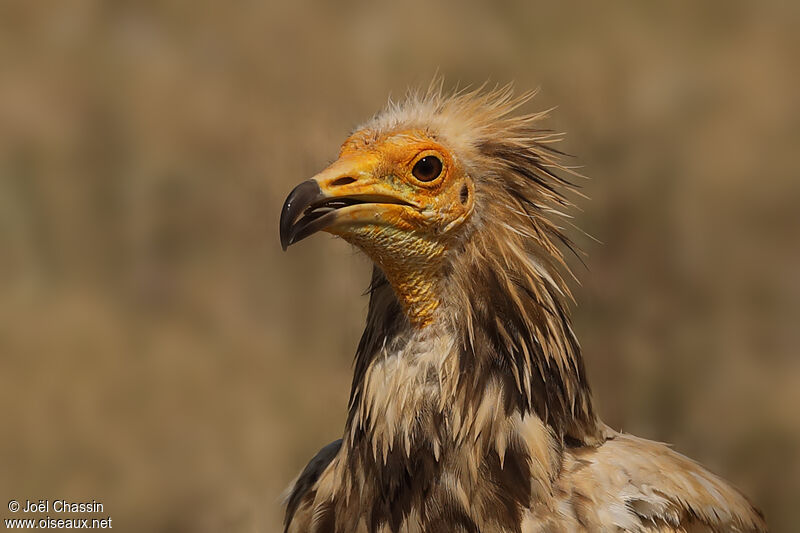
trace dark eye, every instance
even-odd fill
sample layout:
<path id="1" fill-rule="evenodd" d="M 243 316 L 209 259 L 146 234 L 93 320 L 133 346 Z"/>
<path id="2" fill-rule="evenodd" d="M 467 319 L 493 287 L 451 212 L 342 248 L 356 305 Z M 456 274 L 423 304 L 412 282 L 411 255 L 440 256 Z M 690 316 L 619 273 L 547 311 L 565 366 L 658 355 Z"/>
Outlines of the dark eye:
<path id="1" fill-rule="evenodd" d="M 426 156 L 419 160 L 414 166 L 412 170 L 412 173 L 417 180 L 424 182 L 429 182 L 435 180 L 440 174 L 442 170 L 442 162 L 437 158 L 433 156 Z"/>

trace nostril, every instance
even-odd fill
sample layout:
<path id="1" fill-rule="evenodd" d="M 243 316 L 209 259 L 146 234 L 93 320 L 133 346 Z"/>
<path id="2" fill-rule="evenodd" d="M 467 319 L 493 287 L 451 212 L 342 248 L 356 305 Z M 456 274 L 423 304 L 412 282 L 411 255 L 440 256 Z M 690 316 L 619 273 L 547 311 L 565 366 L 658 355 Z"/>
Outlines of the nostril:
<path id="1" fill-rule="evenodd" d="M 356 181 L 356 179 L 348 176 L 344 177 L 342 177 L 335 179 L 337 180 L 332 181 L 330 185 L 333 187 L 336 187 L 350 184 Z"/>

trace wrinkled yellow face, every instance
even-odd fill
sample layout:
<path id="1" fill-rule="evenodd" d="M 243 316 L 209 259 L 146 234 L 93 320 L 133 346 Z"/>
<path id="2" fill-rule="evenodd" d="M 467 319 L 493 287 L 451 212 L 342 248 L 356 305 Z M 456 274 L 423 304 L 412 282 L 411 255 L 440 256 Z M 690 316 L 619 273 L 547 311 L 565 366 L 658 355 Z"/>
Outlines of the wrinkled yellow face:
<path id="1" fill-rule="evenodd" d="M 472 213 L 474 202 L 474 183 L 450 151 L 421 130 L 407 130 L 376 139 L 370 131 L 359 131 L 344 143 L 337 161 L 310 180 L 299 185 L 288 197 L 281 216 L 281 238 L 284 248 L 320 230 L 337 235 L 359 247 L 381 267 L 405 306 L 411 320 L 416 323 L 416 314 L 429 314 L 436 305 L 429 294 L 435 276 L 441 265 L 439 260 L 452 243 L 462 224 Z"/>

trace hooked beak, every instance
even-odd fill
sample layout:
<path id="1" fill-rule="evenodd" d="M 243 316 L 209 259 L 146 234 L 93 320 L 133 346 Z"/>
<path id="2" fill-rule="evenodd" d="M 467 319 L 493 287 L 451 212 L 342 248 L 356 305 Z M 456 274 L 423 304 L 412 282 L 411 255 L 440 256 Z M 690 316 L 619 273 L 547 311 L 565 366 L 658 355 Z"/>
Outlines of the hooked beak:
<path id="1" fill-rule="evenodd" d="M 340 159 L 315 177 L 301 183 L 290 192 L 282 208 L 280 220 L 280 235 L 281 245 L 284 251 L 291 245 L 321 230 L 329 229 L 336 225 L 372 223 L 377 224 L 389 222 L 381 216 L 386 214 L 387 208 L 406 206 L 415 207 L 412 203 L 404 199 L 384 180 L 376 180 L 371 173 L 374 163 L 369 157 L 351 157 L 344 159 Z"/>
<path id="2" fill-rule="evenodd" d="M 293 244 L 321 229 L 329 222 L 326 217 L 330 218 L 333 211 L 315 216 L 305 216 L 301 218 L 300 215 L 315 205 L 324 202 L 325 198 L 317 182 L 313 178 L 301 183 L 290 192 L 282 208 L 280 220 L 280 236 L 282 248 L 285 252 L 289 245 Z"/>

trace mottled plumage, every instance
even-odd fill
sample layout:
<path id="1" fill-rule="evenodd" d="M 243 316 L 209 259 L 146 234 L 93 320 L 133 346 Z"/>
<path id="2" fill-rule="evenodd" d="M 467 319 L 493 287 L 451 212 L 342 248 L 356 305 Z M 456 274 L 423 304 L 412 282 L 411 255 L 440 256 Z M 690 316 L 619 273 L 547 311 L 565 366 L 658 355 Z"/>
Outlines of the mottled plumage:
<path id="1" fill-rule="evenodd" d="M 324 448 L 295 482 L 287 503 L 286 532 L 379 532 L 710 531 L 766 531 L 762 516 L 742 495 L 719 478 L 664 445 L 615 432 L 601 422 L 594 411 L 580 348 L 570 325 L 568 275 L 562 249 L 574 247 L 559 227 L 571 205 L 566 195 L 576 189 L 565 177 L 572 175 L 551 145 L 561 137 L 539 128 L 543 114 L 511 116 L 531 95 L 514 98 L 509 88 L 444 95 L 439 85 L 385 110 L 356 131 L 344 144 L 337 162 L 289 195 L 280 223 L 284 247 L 321 229 L 337 235 L 361 248 L 375 262 L 366 327 L 357 351 L 348 415 L 342 439 Z"/>

